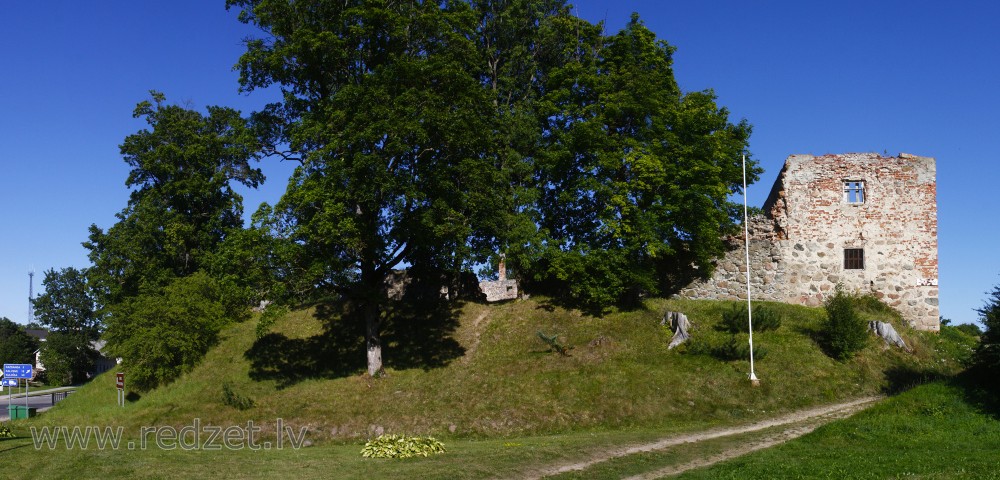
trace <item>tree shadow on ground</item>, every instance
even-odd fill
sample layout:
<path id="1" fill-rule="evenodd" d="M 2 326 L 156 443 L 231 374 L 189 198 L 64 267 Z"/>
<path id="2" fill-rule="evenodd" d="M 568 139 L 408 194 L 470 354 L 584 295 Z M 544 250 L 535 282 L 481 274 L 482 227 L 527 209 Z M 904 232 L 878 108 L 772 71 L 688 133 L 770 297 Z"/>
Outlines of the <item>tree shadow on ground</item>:
<path id="1" fill-rule="evenodd" d="M 996 384 L 996 374 L 980 367 L 972 367 L 954 378 L 952 384 L 962 389 L 965 401 L 982 413 L 1000 421 L 1000 385 Z"/>
<path id="2" fill-rule="evenodd" d="M 273 380 L 279 388 L 285 388 L 307 379 L 322 378 L 341 378 L 364 372 L 366 365 L 365 320 L 354 303 L 341 300 L 331 300 L 316 305 L 315 317 L 323 323 L 323 333 L 307 338 L 291 338 L 279 333 L 269 333 L 257 340 L 244 355 L 251 362 L 249 377 L 257 381 Z M 418 368 L 429 369 L 442 367 L 464 354 L 464 348 L 452 337 L 458 325 L 461 302 L 441 298 L 439 286 L 430 293 L 418 285 L 410 285 L 401 299 L 389 302 L 384 306 L 381 334 L 383 362 L 385 367 L 400 370 Z"/>
<path id="3" fill-rule="evenodd" d="M 938 381 L 950 381 L 954 378 L 951 374 L 947 374 L 935 369 L 922 368 L 911 366 L 896 366 L 885 371 L 886 383 L 882 390 L 885 395 L 896 395 L 917 386 L 928 383 Z"/>

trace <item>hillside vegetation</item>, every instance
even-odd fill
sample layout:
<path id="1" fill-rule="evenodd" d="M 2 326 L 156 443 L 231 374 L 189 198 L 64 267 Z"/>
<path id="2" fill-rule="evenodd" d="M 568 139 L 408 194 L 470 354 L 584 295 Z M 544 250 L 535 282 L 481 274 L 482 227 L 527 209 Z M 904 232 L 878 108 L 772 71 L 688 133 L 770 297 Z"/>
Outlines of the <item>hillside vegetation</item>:
<path id="1" fill-rule="evenodd" d="M 421 343 L 396 341 L 387 334 L 387 376 L 375 380 L 364 374 L 363 357 L 350 349 L 361 344 L 361 333 L 342 327 L 328 331 L 337 319 L 320 307 L 294 311 L 276 321 L 260 339 L 253 320 L 223 330 L 220 342 L 195 369 L 171 384 L 131 398 L 124 408 L 115 406 L 114 379 L 109 375 L 100 376 L 50 411 L 30 421 L 31 425 L 122 425 L 129 436 L 148 425 L 187 426 L 197 417 L 202 424 L 243 425 L 252 420 L 272 436 L 276 418 L 296 428 L 307 427 L 310 442 L 332 441 L 356 443 L 380 433 L 432 434 L 441 438 L 509 437 L 571 432 L 653 428 L 665 432 L 749 421 L 797 408 L 902 388 L 922 380 L 957 373 L 973 339 L 913 331 L 892 319 L 914 352 L 887 347 L 874 338 L 859 355 L 845 363 L 830 359 L 815 341 L 825 314 L 821 309 L 769 303 L 782 319 L 779 329 L 755 334 L 754 342 L 767 352 L 755 365 L 761 387 L 750 387 L 747 360 L 721 361 L 696 345 L 727 342 L 731 334 L 716 328 L 731 302 L 651 299 L 639 310 L 593 317 L 552 305 L 545 299 L 532 299 L 500 304 L 465 303 L 451 317 L 432 324 L 408 325 L 434 334 Z M 659 323 L 666 310 L 686 312 L 693 324 L 694 344 L 667 351 L 671 333 Z M 567 356 L 557 353 L 538 337 L 539 331 L 569 348 Z M 865 314 L 886 318 L 888 313 L 873 311 Z"/>

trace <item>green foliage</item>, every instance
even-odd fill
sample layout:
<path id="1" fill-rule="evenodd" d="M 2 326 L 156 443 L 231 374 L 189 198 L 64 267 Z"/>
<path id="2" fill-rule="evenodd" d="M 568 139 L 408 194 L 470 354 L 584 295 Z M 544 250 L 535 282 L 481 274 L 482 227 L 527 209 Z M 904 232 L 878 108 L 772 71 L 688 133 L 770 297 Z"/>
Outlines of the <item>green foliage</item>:
<path id="1" fill-rule="evenodd" d="M 163 288 L 144 292 L 114 307 L 108 320 L 106 335 L 108 349 L 112 354 L 126 359 L 126 372 L 137 391 L 143 391 L 171 381 L 194 366 L 216 341 L 221 328 L 231 322 L 237 312 L 227 311 L 218 283 L 202 271 L 176 280 Z"/>
<path id="2" fill-rule="evenodd" d="M 746 304 L 740 304 L 734 305 L 729 309 L 723 312 L 720 327 L 726 331 L 733 333 L 749 333 L 749 325 Z M 773 309 L 765 305 L 753 306 L 752 315 L 753 329 L 755 333 L 776 330 L 781 326 L 782 319 L 780 313 Z"/>
<path id="3" fill-rule="evenodd" d="M 105 307 L 112 306 L 140 293 L 143 288 L 156 288 L 206 267 L 210 256 L 229 233 L 242 228 L 242 199 L 230 185 L 235 182 L 254 189 L 263 179 L 262 171 L 250 167 L 249 162 L 257 151 L 255 138 L 239 112 L 225 107 L 208 107 L 208 115 L 166 103 L 163 94 L 151 92 L 152 100 L 139 103 L 134 112 L 135 117 L 144 119 L 150 128 L 127 136 L 120 148 L 125 161 L 131 168 L 126 184 L 132 191 L 126 208 L 117 214 L 118 222 L 105 231 L 92 224 L 88 241 L 84 243 L 93 266 L 88 270 L 88 278 L 99 304 Z"/>
<path id="4" fill-rule="evenodd" d="M 70 267 L 58 271 L 51 269 L 45 272 L 43 282 L 44 291 L 32 301 L 36 316 L 40 322 L 53 330 L 66 333 L 73 333 L 82 338 L 95 341 L 100 335 L 100 320 L 95 310 L 95 305 L 89 291 L 85 271 Z"/>
<path id="5" fill-rule="evenodd" d="M 445 453 L 445 448 L 443 443 L 431 437 L 413 437 L 402 435 L 389 434 L 380 436 L 366 443 L 361 452 L 362 456 L 368 458 L 400 458 L 427 457 L 432 454 Z"/>
<path id="6" fill-rule="evenodd" d="M 541 331 L 537 331 L 536 336 L 542 340 L 545 344 L 549 346 L 551 350 L 556 352 L 563 356 L 569 356 L 568 350 L 573 347 L 567 347 L 562 344 L 558 339 L 558 335 L 546 335 Z"/>
<path id="7" fill-rule="evenodd" d="M 594 311 L 605 311 L 613 305 L 634 306 L 643 295 L 663 293 L 673 286 L 675 269 L 688 270 L 693 263 L 706 272 L 711 269 L 711 260 L 725 252 L 721 237 L 736 228 L 731 215 L 736 206 L 728 197 L 742 188 L 741 154 L 745 153 L 751 126 L 744 121 L 730 124 L 727 109 L 718 107 L 711 91 L 682 93 L 674 78 L 672 62 L 673 47 L 660 40 L 635 17 L 617 34 L 604 36 L 590 25 L 568 25 L 566 55 L 551 66 L 538 107 L 542 133 L 536 164 L 537 212 L 544 241 L 521 253 L 518 267 L 535 281 L 549 284 L 553 292 Z M 753 182 L 761 171 L 751 159 L 748 179 Z"/>
<path id="8" fill-rule="evenodd" d="M 262 313 L 259 319 L 255 330 L 257 339 L 259 339 L 266 335 L 277 320 L 285 316 L 290 311 L 286 306 L 274 304 L 269 304 Z"/>
<path id="9" fill-rule="evenodd" d="M 17 436 L 10 428 L 7 424 L 0 424 L 0 438 L 16 438 Z"/>
<path id="10" fill-rule="evenodd" d="M 697 336 L 682 344 L 683 352 L 690 355 L 705 355 L 724 361 L 749 361 L 750 357 L 749 336 L 744 334 L 732 334 L 719 338 L 713 337 Z M 753 350 L 754 360 L 757 361 L 767 357 L 768 349 L 762 347 L 759 343 L 755 343 Z"/>
<path id="11" fill-rule="evenodd" d="M 985 305 L 976 311 L 980 314 L 980 319 L 985 329 L 980 337 L 980 343 L 975 355 L 975 361 L 977 365 L 993 372 L 1000 372 L 1000 286 L 995 286 L 990 293 Z"/>
<path id="12" fill-rule="evenodd" d="M 33 337 L 27 334 L 24 327 L 16 323 L 5 317 L 0 318 L 0 362 L 5 363 L 34 364 L 34 352 L 39 348 L 39 342 Z"/>
<path id="13" fill-rule="evenodd" d="M 92 347 L 88 338 L 85 334 L 69 331 L 52 331 L 48 335 L 41 348 L 40 359 L 44 365 L 48 383 L 52 386 L 59 386 L 77 384 L 86 380 L 88 373 L 92 370 L 98 354 Z"/>
<path id="14" fill-rule="evenodd" d="M 253 399 L 233 390 L 232 385 L 228 382 L 223 382 L 222 387 L 222 400 L 223 404 L 230 406 L 239 410 L 246 410 L 254 407 L 255 403 Z"/>
<path id="15" fill-rule="evenodd" d="M 972 324 L 959 324 L 951 327 L 968 335 L 973 337 L 977 337 L 981 336 L 983 332 L 978 325 Z"/>
<path id="16" fill-rule="evenodd" d="M 857 312 L 869 314 L 869 317 L 876 318 L 887 322 L 889 318 L 896 318 L 901 319 L 900 315 L 897 311 L 874 295 L 870 293 L 862 295 L 851 295 L 850 298 Z"/>
<path id="17" fill-rule="evenodd" d="M 829 355 L 840 360 L 847 360 L 867 345 L 868 341 L 867 323 L 858 313 L 855 308 L 857 298 L 844 292 L 842 287 L 838 285 L 834 295 L 826 300 L 824 307 L 827 314 L 827 319 L 821 331 L 822 342 Z"/>
<path id="18" fill-rule="evenodd" d="M 749 361 L 750 355 L 749 336 L 735 334 L 730 336 L 728 341 L 711 348 L 711 355 L 718 359 L 726 361 L 731 361 L 740 360 Z M 757 361 L 764 359 L 768 353 L 766 349 L 755 343 L 753 350 L 753 358 Z"/>

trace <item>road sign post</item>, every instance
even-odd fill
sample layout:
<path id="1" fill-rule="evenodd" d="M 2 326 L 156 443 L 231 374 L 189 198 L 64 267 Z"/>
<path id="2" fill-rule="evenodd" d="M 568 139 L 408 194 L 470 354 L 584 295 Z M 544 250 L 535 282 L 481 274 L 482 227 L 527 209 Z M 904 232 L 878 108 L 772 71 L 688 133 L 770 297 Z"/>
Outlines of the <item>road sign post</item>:
<path id="1" fill-rule="evenodd" d="M 3 377 L 6 379 L 26 379 L 25 386 L 25 403 L 26 413 L 28 410 L 28 395 L 30 386 L 28 384 L 27 380 L 30 380 L 33 376 L 33 366 L 30 364 L 3 364 Z M 8 396 L 8 400 L 10 401 L 10 396 Z"/>
<path id="2" fill-rule="evenodd" d="M 116 386 L 118 393 L 118 404 L 123 407 L 125 406 L 124 381 L 124 372 L 116 372 Z"/>

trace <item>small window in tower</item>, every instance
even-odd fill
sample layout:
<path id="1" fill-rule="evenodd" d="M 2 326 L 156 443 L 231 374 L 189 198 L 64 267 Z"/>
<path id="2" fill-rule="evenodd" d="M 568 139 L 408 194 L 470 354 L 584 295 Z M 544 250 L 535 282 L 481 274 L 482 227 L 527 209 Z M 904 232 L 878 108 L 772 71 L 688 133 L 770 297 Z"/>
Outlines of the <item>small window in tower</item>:
<path id="1" fill-rule="evenodd" d="M 848 248 L 844 250 L 844 269 L 864 269 L 864 249 L 858 248 Z"/>
<path id="2" fill-rule="evenodd" d="M 865 202 L 865 197 L 864 182 L 860 180 L 844 180 L 844 198 L 847 203 L 856 204 L 860 204 Z"/>

